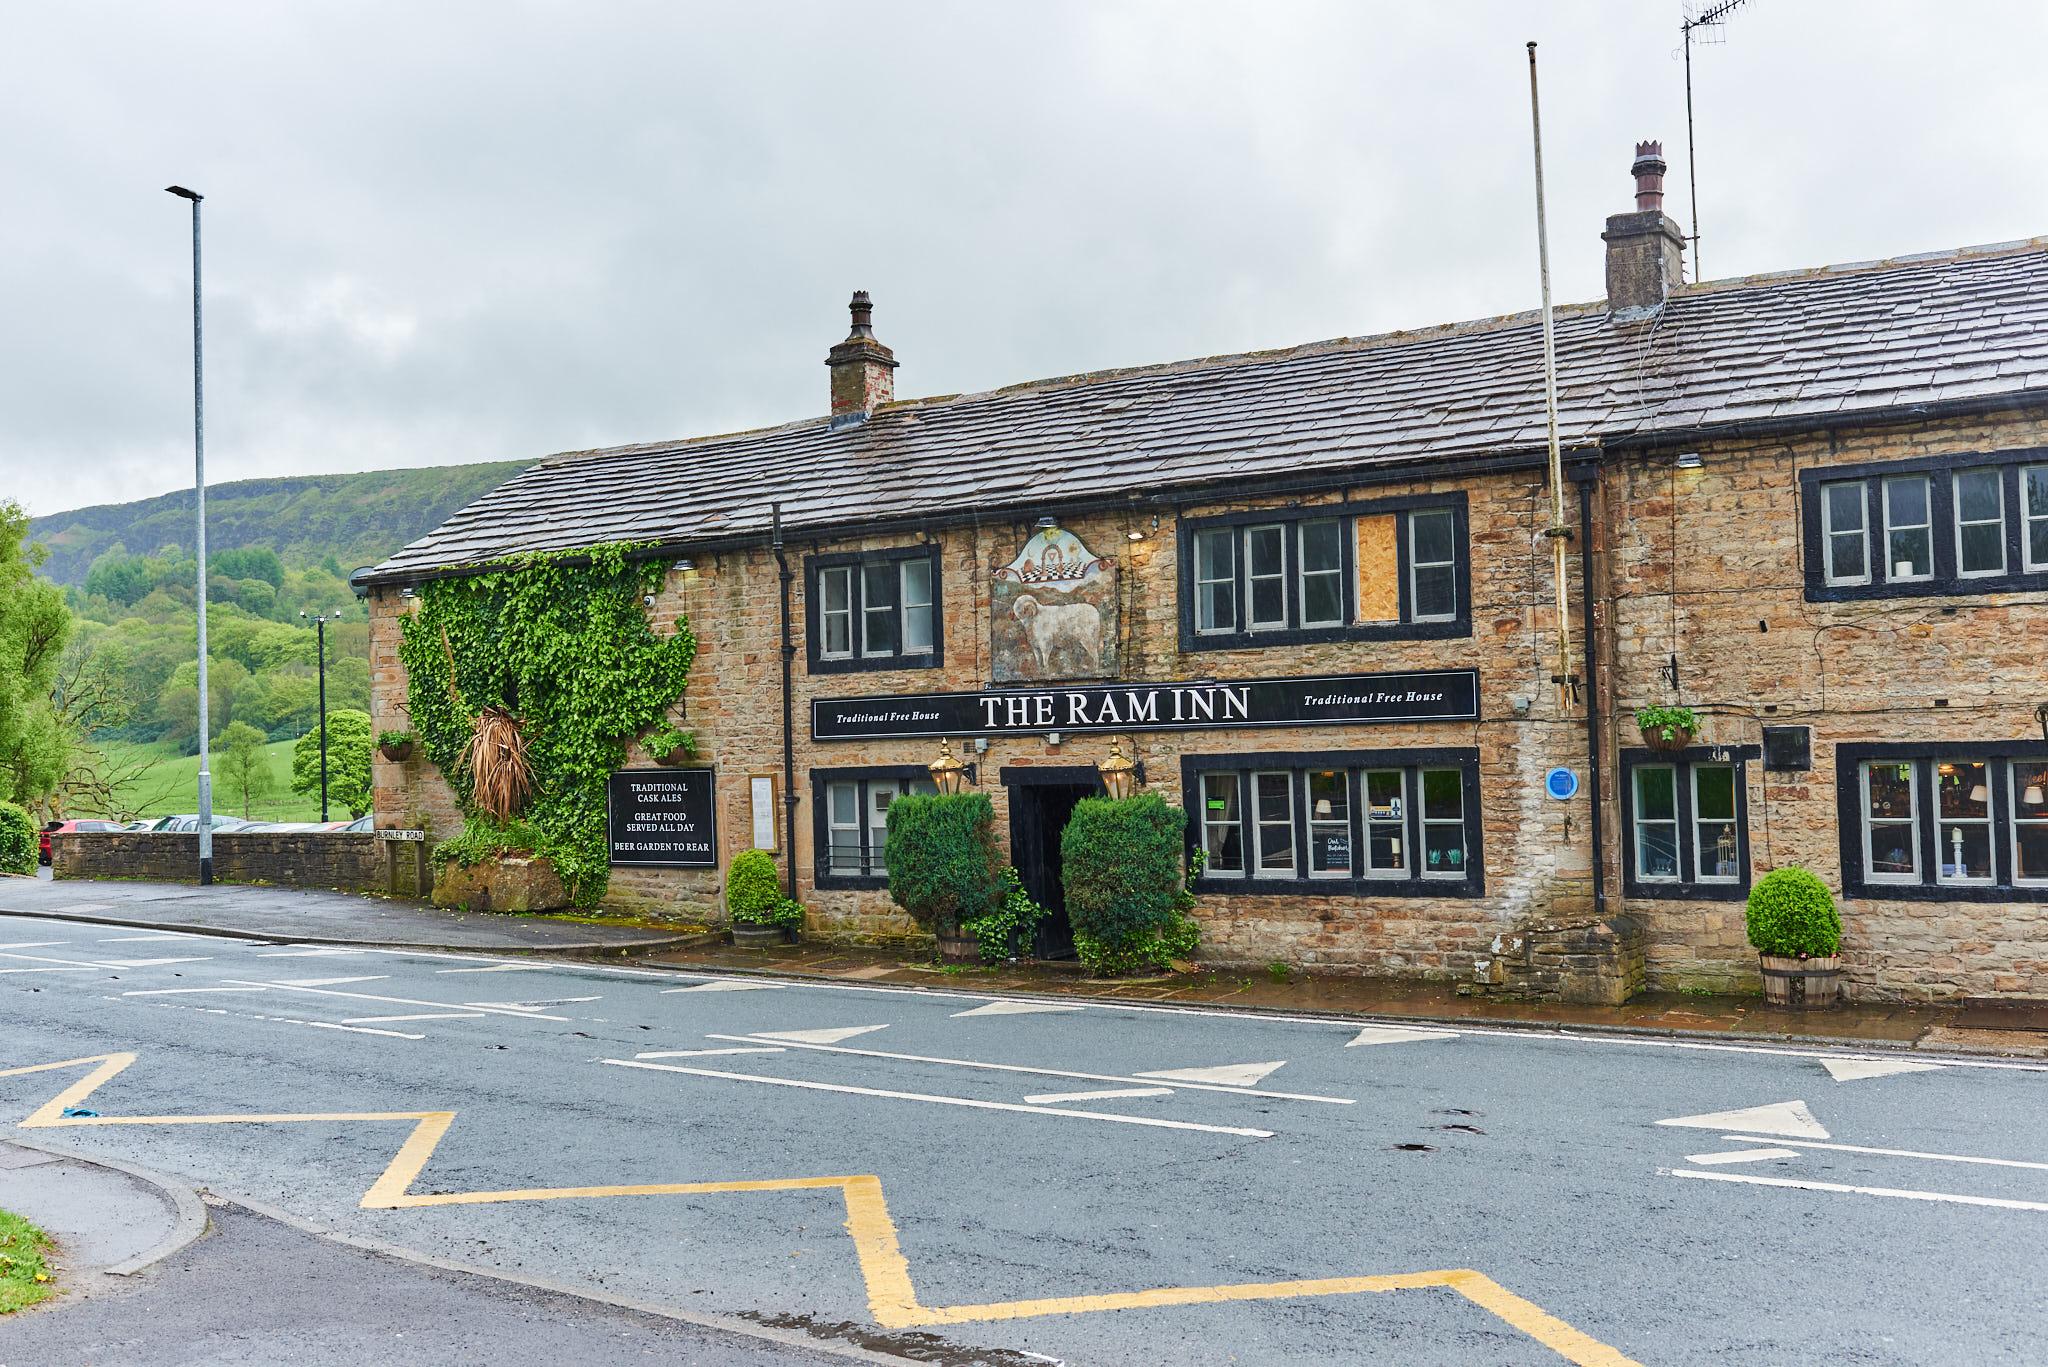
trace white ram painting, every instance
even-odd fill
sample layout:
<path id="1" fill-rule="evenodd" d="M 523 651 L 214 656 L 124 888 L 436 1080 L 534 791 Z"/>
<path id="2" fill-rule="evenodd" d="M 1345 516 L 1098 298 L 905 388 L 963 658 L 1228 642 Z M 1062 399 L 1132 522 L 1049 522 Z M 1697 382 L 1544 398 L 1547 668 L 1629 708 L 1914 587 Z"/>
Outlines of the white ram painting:
<path id="1" fill-rule="evenodd" d="M 1055 527 L 1041 529 L 1028 539 L 1013 560 L 995 570 L 991 597 L 993 678 L 997 682 L 1114 677 L 1117 665 L 1117 603 L 1115 562 L 1095 557 L 1072 532 Z"/>

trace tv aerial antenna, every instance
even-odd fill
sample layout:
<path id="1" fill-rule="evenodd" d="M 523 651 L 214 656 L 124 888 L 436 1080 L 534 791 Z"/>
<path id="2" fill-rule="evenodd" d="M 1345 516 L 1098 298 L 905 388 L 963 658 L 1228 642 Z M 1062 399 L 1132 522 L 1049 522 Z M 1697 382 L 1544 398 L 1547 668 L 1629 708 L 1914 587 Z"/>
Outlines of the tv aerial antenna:
<path id="1" fill-rule="evenodd" d="M 1702 7 L 1688 0 L 1681 25 L 1682 51 L 1685 73 L 1687 148 L 1687 166 L 1691 204 L 1691 234 L 1687 240 L 1692 248 L 1694 283 L 1703 279 L 1700 263 L 1700 233 L 1698 207 L 1692 84 L 1692 51 L 1695 40 L 1703 44 L 1718 44 L 1725 41 L 1724 25 L 1731 14 L 1748 0 L 1717 0 Z"/>

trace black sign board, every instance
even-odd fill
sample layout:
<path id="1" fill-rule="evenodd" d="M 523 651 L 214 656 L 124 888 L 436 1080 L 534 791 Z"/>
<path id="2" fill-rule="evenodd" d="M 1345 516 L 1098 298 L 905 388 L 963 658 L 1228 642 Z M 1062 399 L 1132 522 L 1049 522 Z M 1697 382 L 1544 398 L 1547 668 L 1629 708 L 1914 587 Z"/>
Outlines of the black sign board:
<path id="1" fill-rule="evenodd" d="M 1143 731 L 1340 725 L 1478 719 L 1477 670 L 1440 671 L 1159 684 L 1120 684 L 813 700 L 812 735 L 817 740 L 1098 731 Z"/>
<path id="2" fill-rule="evenodd" d="M 617 866 L 711 867 L 717 866 L 713 770 L 666 768 L 613 772 L 608 783 L 608 839 L 610 864 Z"/>

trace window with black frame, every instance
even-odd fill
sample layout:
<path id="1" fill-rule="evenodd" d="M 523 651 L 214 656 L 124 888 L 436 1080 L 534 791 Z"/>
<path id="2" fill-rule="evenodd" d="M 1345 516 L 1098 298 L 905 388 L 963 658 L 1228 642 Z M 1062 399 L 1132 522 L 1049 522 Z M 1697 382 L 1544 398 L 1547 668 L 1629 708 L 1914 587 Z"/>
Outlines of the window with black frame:
<path id="1" fill-rule="evenodd" d="M 813 556 L 806 560 L 809 670 L 814 674 L 869 669 L 933 667 L 943 663 L 937 546 L 924 545 L 883 551 Z"/>
<path id="2" fill-rule="evenodd" d="M 1416 751 L 1184 757 L 1184 778 L 1192 806 L 1189 841 L 1206 855 L 1202 884 L 1222 890 L 1470 895 L 1482 890 L 1476 751 Z"/>
<path id="3" fill-rule="evenodd" d="M 1470 635 L 1470 617 L 1465 500 L 1462 495 L 1438 495 L 1191 519 L 1182 529 L 1182 637 L 1187 649 L 1216 649 L 1335 640 Z"/>
<path id="4" fill-rule="evenodd" d="M 897 796 L 937 792 L 927 771 L 917 766 L 889 766 L 867 769 L 813 771 L 814 834 L 817 859 L 816 876 L 819 887 L 881 886 L 886 884 L 887 813 Z"/>
<path id="5" fill-rule="evenodd" d="M 2048 453 L 2031 449 L 1808 470 L 1800 473 L 1806 548 L 1806 597 L 1818 601 L 1899 596 L 1944 595 L 2048 586 Z"/>
<path id="6" fill-rule="evenodd" d="M 1746 786 L 1747 760 L 1759 757 L 1761 747 L 1698 747 L 1671 753 L 1632 749 L 1624 751 L 1621 777 L 1624 800 L 1624 884 L 1629 895 L 1650 898 L 1733 898 L 1746 896 L 1750 882 Z"/>
<path id="7" fill-rule="evenodd" d="M 1846 891 L 1877 897 L 2048 900 L 2048 747 L 2034 741 L 1843 747 L 1838 752 L 1844 882 Z"/>

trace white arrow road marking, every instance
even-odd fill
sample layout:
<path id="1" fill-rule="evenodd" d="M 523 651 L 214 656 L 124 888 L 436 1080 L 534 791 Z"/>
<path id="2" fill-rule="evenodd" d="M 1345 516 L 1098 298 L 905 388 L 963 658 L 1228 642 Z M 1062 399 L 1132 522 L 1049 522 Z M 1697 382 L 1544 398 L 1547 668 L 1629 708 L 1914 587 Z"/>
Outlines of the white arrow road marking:
<path id="1" fill-rule="evenodd" d="M 197 957 L 174 957 L 128 960 L 105 960 L 99 961 L 103 966 L 112 968 L 133 969 L 209 961 L 210 955 Z"/>
<path id="2" fill-rule="evenodd" d="M 1723 1172 L 1705 1172 L 1677 1169 L 1667 1173 L 1673 1177 L 1723 1181 L 1831 1193 L 1854 1194 L 1931 1202 L 1949 1203 L 2027 1211 L 2048 1212 L 2048 1202 L 2029 1201 L 1907 1189 L 1896 1189 L 1769 1177 Z"/>
<path id="3" fill-rule="evenodd" d="M 1024 1098 L 1027 1104 L 1040 1106 L 1076 1102 L 1126 1098 L 1144 1098 L 1174 1095 L 1172 1088 L 1145 1088 L 1111 1089 L 1065 1093 L 1032 1095 Z"/>
<path id="4" fill-rule="evenodd" d="M 635 1058 L 641 1060 L 670 1058 L 757 1054 L 778 1054 L 787 1052 L 786 1048 L 771 1046 L 733 1047 L 685 1050 L 653 1051 L 638 1053 Z"/>
<path id="5" fill-rule="evenodd" d="M 1365 1026 L 1345 1047 L 1353 1047 L 1457 1038 L 1457 1031 L 1398 1026 Z"/>
<path id="6" fill-rule="evenodd" d="M 370 976 L 352 976 L 287 980 L 278 980 L 276 985 L 286 987 L 322 987 L 356 983 L 388 980 L 388 975 L 374 975 Z"/>
<path id="7" fill-rule="evenodd" d="M 9 950 L 16 950 L 59 946 L 69 943 L 64 941 L 48 941 L 46 942 L 16 942 L 0 944 L 0 951 Z"/>
<path id="8" fill-rule="evenodd" d="M 8 968 L 0 969 L 0 975 L 44 973 L 99 971 L 95 965 L 77 965 L 68 967 Z"/>
<path id="9" fill-rule="evenodd" d="M 416 1013 L 362 1017 L 345 1019 L 344 1024 L 359 1025 L 453 1019 L 473 1019 L 484 1018 L 486 1013 L 479 1011 L 448 1011 L 440 1012 Z"/>
<path id="10" fill-rule="evenodd" d="M 440 974 L 492 973 L 526 971 L 539 971 L 551 966 L 546 964 L 506 963 L 477 967 L 450 968 L 435 971 Z"/>
<path id="11" fill-rule="evenodd" d="M 1839 1059 L 1824 1057 L 1821 1062 L 1833 1078 L 1839 1082 L 1907 1073 L 1939 1070 L 1940 1064 L 1895 1060 L 1860 1058 Z"/>
<path id="12" fill-rule="evenodd" d="M 276 983 L 266 984 L 228 979 L 229 985 L 244 986 L 269 986 L 285 991 L 292 991 L 350 999 L 441 1009 L 458 1009 L 455 1004 L 325 988 L 285 987 Z M 469 1003 L 464 1005 L 480 1011 L 523 1019 L 533 1019 L 560 1022 L 567 1021 L 566 1017 L 508 1010 L 484 1004 Z"/>
<path id="13" fill-rule="evenodd" d="M 2044 1171 L 2048 1171 L 2048 1162 L 2017 1160 L 1916 1151 L 1794 1140 L 1786 1140 L 1787 1145 L 1798 1148 L 1857 1153 L 1870 1155 L 2007 1167 Z M 1742 1135 L 1723 1135 L 1724 1140 L 1741 1143 L 1751 1137 Z"/>
<path id="14" fill-rule="evenodd" d="M 266 988 L 258 987 L 184 987 L 186 988 L 161 989 L 121 992 L 120 997 L 136 997 L 212 993 L 242 994 L 264 992 Z"/>
<path id="15" fill-rule="evenodd" d="M 793 1079 L 731 1073 L 666 1064 L 602 1058 L 601 1063 L 617 1066 L 670 1072 L 710 1078 L 959 1107 L 1045 1116 L 1061 1116 L 1107 1122 L 1258 1138 L 1273 1137 L 1273 1132 L 1250 1128 L 1215 1126 L 1157 1118 L 1059 1109 L 973 1099 L 858 1087 Z"/>
<path id="16" fill-rule="evenodd" d="M 536 1012 L 547 1006 L 584 1003 L 602 1000 L 602 996 L 582 996 L 554 999 L 537 999 L 526 1001 L 481 1002 L 466 1002 L 465 1006 L 488 1009 L 493 1008 L 526 1013 Z"/>
<path id="17" fill-rule="evenodd" d="M 1083 1010 L 1081 1006 L 1010 1000 L 998 1000 L 964 1011 L 952 1013 L 952 1018 L 965 1018 L 1029 1014 L 1073 1012 Z"/>
<path id="18" fill-rule="evenodd" d="M 835 1044 L 847 1039 L 886 1029 L 887 1025 L 871 1025 L 866 1026 L 771 1032 L 754 1032 L 758 1038 L 800 1044 L 825 1045 Z"/>
<path id="19" fill-rule="evenodd" d="M 790 1040 L 792 1047 L 863 1057 L 1081 1080 L 1125 1084 L 1142 1084 L 1146 1079 L 1137 1077 L 916 1055 L 864 1049 L 849 1046 L 806 1043 Z M 1252 1088 L 1183 1081 L 1175 1084 L 1177 1089 L 1192 1089 L 1286 1100 L 1345 1105 L 1355 1104 L 1354 1098 L 1260 1090 Z M 737 1036 L 713 1033 L 705 1038 L 743 1043 L 758 1043 L 772 1036 Z"/>
<path id="20" fill-rule="evenodd" d="M 1688 1155 L 1685 1161 L 1704 1166 L 1711 1166 L 1778 1159 L 1797 1158 L 1799 1154 L 1788 1148 L 1764 1147 L 1705 1154 Z"/>
<path id="21" fill-rule="evenodd" d="M 1235 1087 L 1250 1087 L 1256 1085 L 1273 1072 L 1285 1065 L 1285 1060 L 1262 1063 L 1250 1063 L 1203 1068 L 1193 1068 L 1136 1073 L 1140 1078 L 1197 1083 L 1204 1083 Z"/>
<path id="22" fill-rule="evenodd" d="M 779 990 L 787 985 L 781 983 L 735 980 L 713 980 L 676 988 L 662 989 L 663 994 L 698 992 L 728 992 L 762 990 Z"/>
<path id="23" fill-rule="evenodd" d="M 129 943 L 183 941 L 200 938 L 194 935 L 183 933 L 159 933 L 157 934 L 133 935 L 101 938 L 98 943 Z"/>
<path id="24" fill-rule="evenodd" d="M 1730 1130 L 1754 1131 L 1761 1134 L 1823 1140 L 1831 1138 L 1830 1133 L 1817 1122 L 1803 1101 L 1797 1099 L 1750 1108 L 1703 1114 L 1657 1121 L 1657 1125 Z"/>

